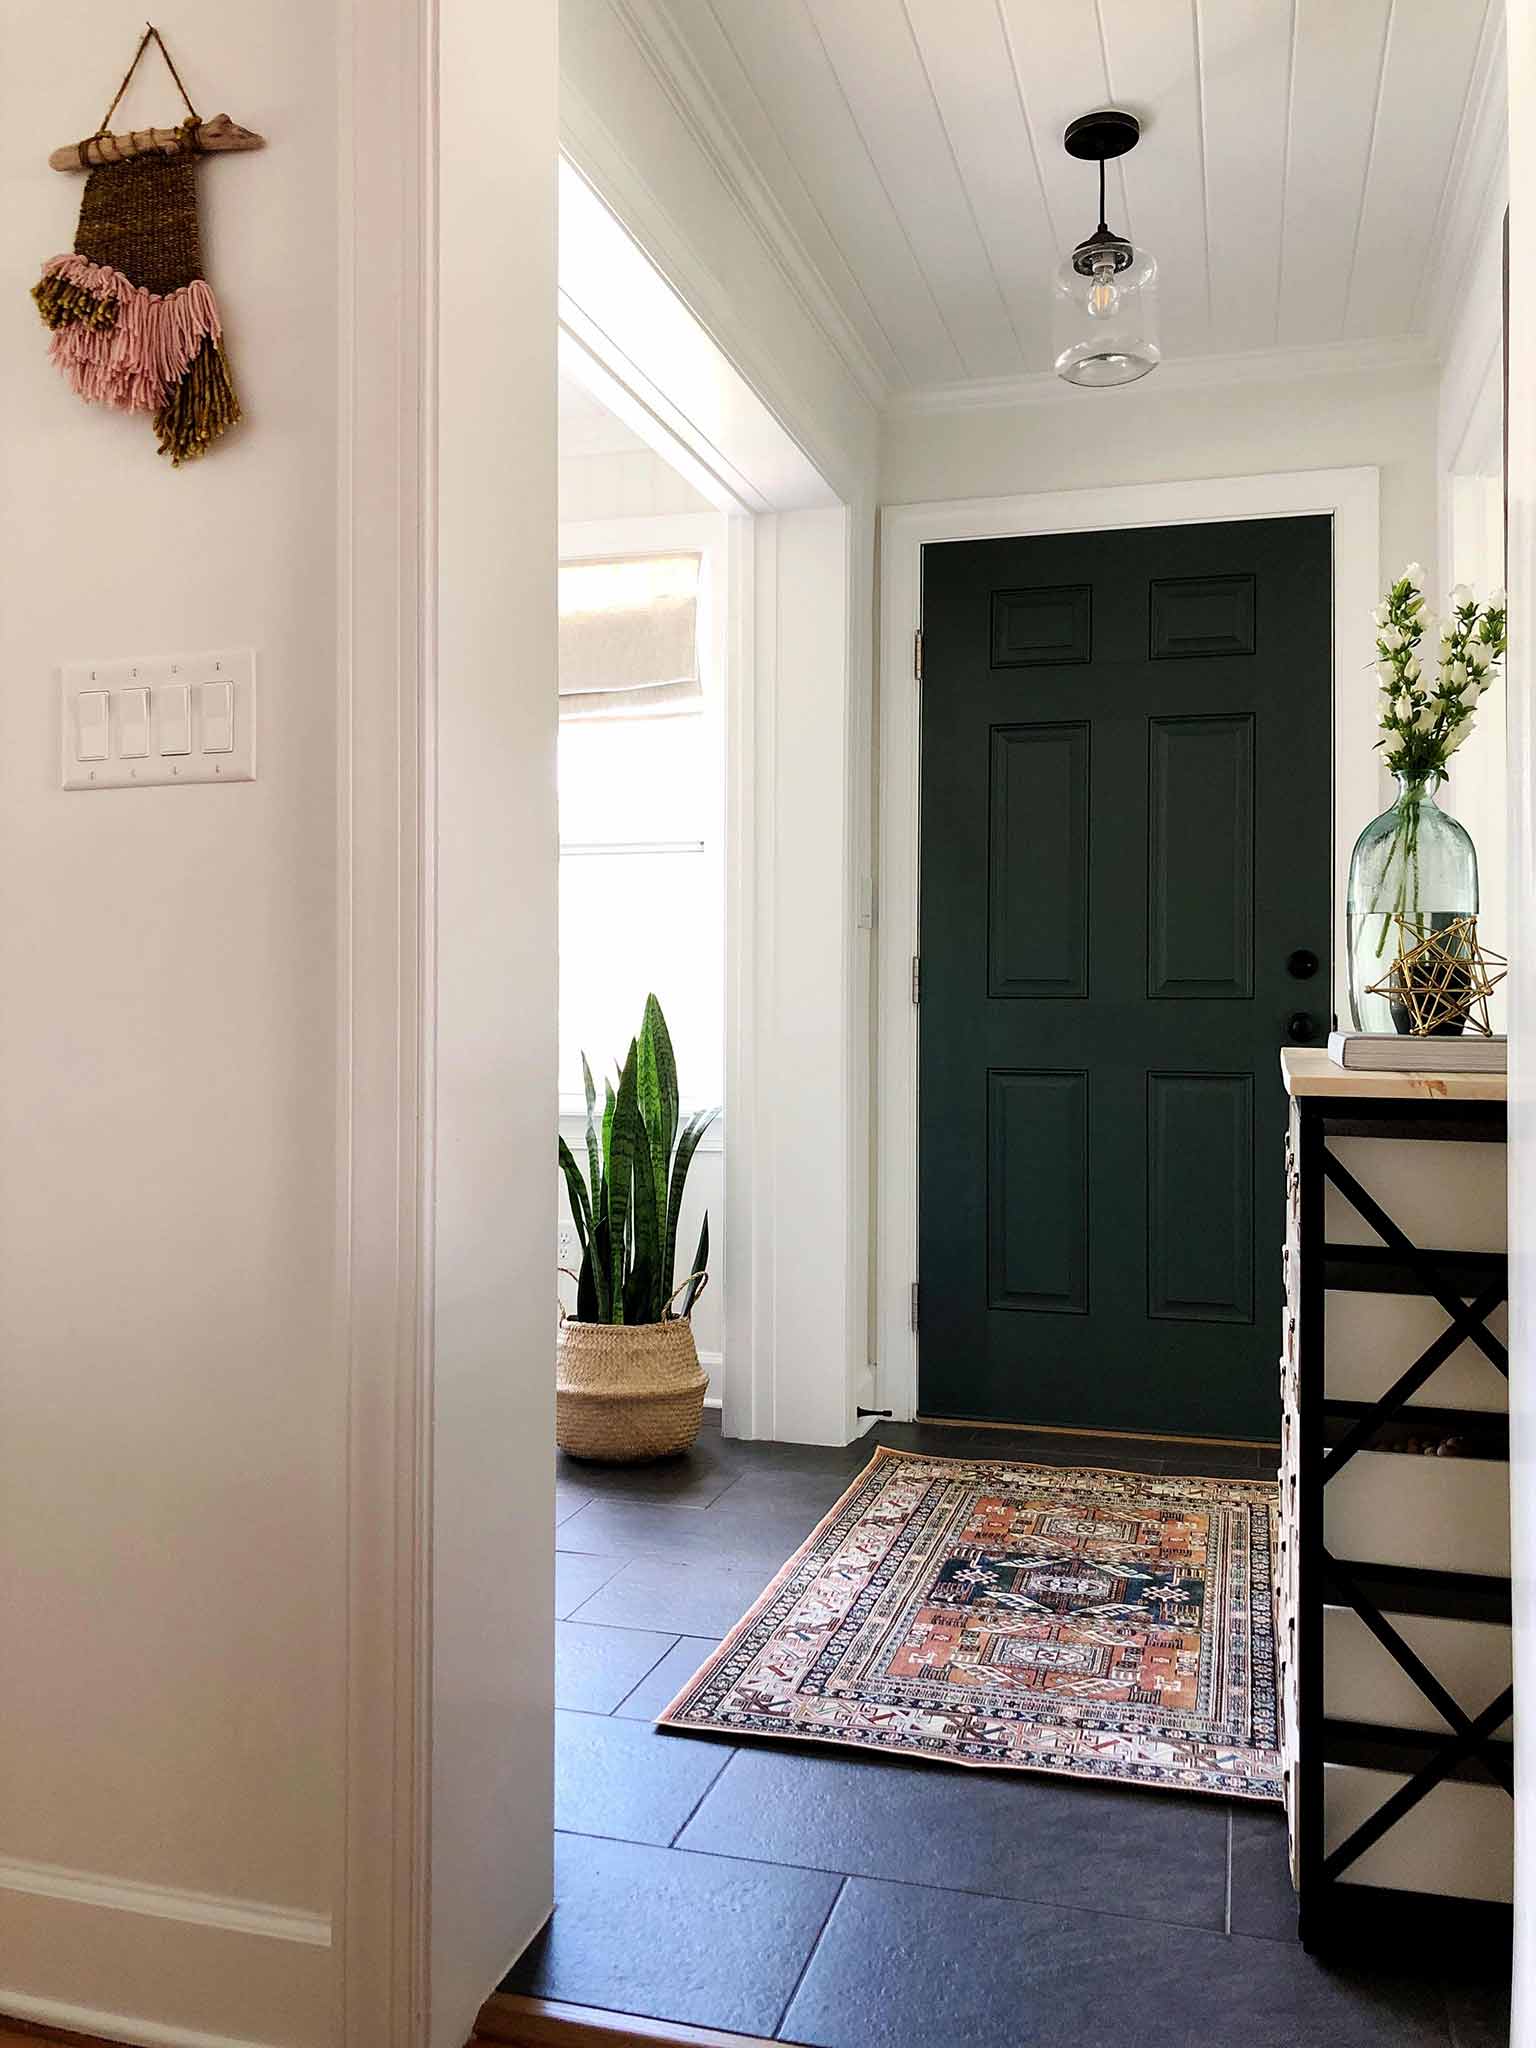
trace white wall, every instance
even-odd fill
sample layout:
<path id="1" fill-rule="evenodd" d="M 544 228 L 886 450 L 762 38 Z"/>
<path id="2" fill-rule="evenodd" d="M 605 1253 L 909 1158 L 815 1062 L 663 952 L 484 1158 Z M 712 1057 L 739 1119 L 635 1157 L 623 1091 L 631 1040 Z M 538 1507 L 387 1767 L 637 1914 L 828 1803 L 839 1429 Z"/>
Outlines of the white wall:
<path id="1" fill-rule="evenodd" d="M 462 2048 L 483 2000 L 547 1918 L 553 1895 L 553 1509 L 554 1335 L 548 1289 L 554 1202 L 546 1162 L 557 1113 L 556 506 L 556 0 L 521 0 L 513 9 L 461 4 L 441 9 L 438 631 L 435 714 L 436 952 L 432 1535 L 431 2048 Z M 507 120 L 508 81 L 516 78 L 516 119 Z"/>
<path id="2" fill-rule="evenodd" d="M 0 229 L 10 287 L 0 338 L 5 588 L 0 615 L 0 1385 L 0 1861 L 0 2011 L 19 1994 L 299 2045 L 328 2036 L 335 1956 L 324 1945 L 337 1882 L 342 1392 L 334 1336 L 337 10 L 305 0 L 212 0 L 165 26 L 193 93 L 268 133 L 269 150 L 210 162 L 199 172 L 207 255 L 249 424 L 179 473 L 158 458 L 147 421 L 85 408 L 54 371 L 27 289 L 44 257 L 71 245 L 83 182 L 48 170 L 47 151 L 92 127 L 138 27 L 86 0 L 20 0 L 9 10 L 0 163 Z M 261 780 L 242 787 L 63 795 L 58 786 L 57 665 L 62 656 L 175 652 L 224 645 L 257 649 Z M 307 1942 L 210 1928 L 189 1892 L 292 1908 Z M 56 1896 L 82 1876 L 158 1886 L 168 1919 Z M 125 126 L 169 119 L 175 90 L 150 59 L 118 117 Z"/>
<path id="3" fill-rule="evenodd" d="M 560 457 L 559 468 L 559 516 L 562 522 L 710 512 L 714 508 L 674 468 L 649 449 Z"/>
<path id="4" fill-rule="evenodd" d="M 753 175 L 734 141 L 694 113 L 662 82 L 669 63 L 688 65 L 656 0 L 561 0 L 561 138 L 566 154 L 696 317 L 699 329 L 686 353 L 659 316 L 632 348 L 628 336 L 648 325 L 586 273 L 576 299 L 598 329 L 620 340 L 667 422 L 689 445 L 730 454 L 712 469 L 760 519 L 737 540 L 741 588 L 762 587 L 783 545 L 788 576 L 757 609 L 755 640 L 740 656 L 756 673 L 753 748 L 729 764 L 742 836 L 735 849 L 741 890 L 757 907 L 756 955 L 799 992 L 815 961 L 817 1001 L 796 1015 L 774 1007 L 752 959 L 738 961 L 728 998 L 739 1029 L 727 1060 L 732 1230 L 724 1340 L 727 1429 L 845 1442 L 868 1391 L 870 932 L 859 910 L 871 882 L 874 522 L 880 425 L 874 404 L 834 331 L 838 322 L 752 212 Z M 777 748 L 783 812 L 756 803 Z M 769 883 L 769 850 L 780 832 L 791 835 L 780 882 Z M 825 1112 L 814 1136 L 791 1145 L 787 1131 L 810 1132 L 796 1098 Z M 783 674 L 790 711 L 776 711 L 772 676 Z M 815 1252 L 793 1263 L 775 1248 L 804 1245 Z"/>
<path id="5" fill-rule="evenodd" d="M 1044 397 L 1012 407 L 952 412 L 895 412 L 888 425 L 882 453 L 881 502 L 896 503 L 1361 465 L 1380 468 L 1381 560 L 1384 575 L 1416 558 L 1432 573 L 1437 550 L 1436 374 L 1428 362 L 1270 382 L 1158 389 L 1158 373 L 1134 385 L 1102 393 L 1048 386 Z"/>
<path id="6" fill-rule="evenodd" d="M 545 1280 L 553 1201 L 530 1144 L 553 1117 L 554 335 L 524 317 L 530 289 L 553 304 L 554 1 L 451 12 L 442 65 L 445 105 L 443 294 L 499 310 L 492 324 L 446 323 L 443 486 L 442 715 L 418 759 L 416 635 L 398 669 L 358 652 L 358 618 L 388 634 L 420 606 L 436 450 L 416 440 L 412 325 L 437 265 L 432 238 L 412 232 L 428 45 L 417 0 L 213 0 L 165 28 L 195 96 L 263 130 L 270 148 L 201 167 L 203 228 L 247 426 L 179 474 L 158 461 L 147 423 L 84 408 L 56 377 L 25 289 L 44 256 L 71 244 L 82 185 L 45 168 L 47 150 L 88 128 L 127 54 L 95 0 L 22 0 L 9 12 L 0 192 L 12 290 L 0 337 L 6 588 L 0 619 L 0 1545 L 0 2012 L 129 2040 L 309 2044 L 421 2038 L 430 1982 L 437 2039 L 458 2048 L 479 2000 L 549 1907 L 550 1339 Z M 225 645 L 257 649 L 260 780 L 247 786 L 65 795 L 58 789 L 57 662 L 70 655 L 173 652 Z M 411 1098 L 413 1074 L 338 1072 L 338 1044 L 377 1051 L 400 1026 L 368 1006 L 417 983 L 420 764 L 440 765 L 447 833 L 436 878 L 442 997 L 434 1076 L 436 1205 L 421 1262 L 405 1206 L 386 1223 L 409 1240 L 405 1295 L 354 1228 L 346 1264 L 337 1231 L 359 1208 L 337 1154 L 417 1184 L 416 1125 L 357 1140 L 358 1106 Z M 474 103 L 517 65 L 519 122 L 489 169 L 468 139 L 502 117 Z M 151 61 L 120 113 L 124 126 L 167 119 L 173 91 Z M 393 1345 L 416 1372 L 418 1277 L 426 1287 L 436 1382 L 394 1381 Z M 491 506 L 515 566 L 483 562 Z M 364 155 L 353 222 L 351 136 L 389 139 Z M 487 207 L 506 238 L 502 265 L 485 262 Z M 382 750 L 395 753 L 375 783 L 342 783 Z M 386 487 L 342 493 L 342 470 Z M 386 317 L 353 325 L 356 295 Z"/>

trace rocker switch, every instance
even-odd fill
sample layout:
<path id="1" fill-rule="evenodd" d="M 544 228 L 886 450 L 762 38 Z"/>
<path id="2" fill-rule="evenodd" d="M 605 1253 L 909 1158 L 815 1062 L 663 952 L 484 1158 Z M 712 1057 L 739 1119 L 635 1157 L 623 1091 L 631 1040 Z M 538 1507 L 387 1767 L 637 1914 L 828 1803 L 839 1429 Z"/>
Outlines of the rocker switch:
<path id="1" fill-rule="evenodd" d="M 102 690 L 82 690 L 75 696 L 75 759 L 82 762 L 106 760 L 109 752 L 109 693 Z"/>
<path id="2" fill-rule="evenodd" d="M 228 753 L 234 749 L 234 728 L 233 687 L 231 681 L 221 680 L 203 684 L 200 691 L 202 746 L 203 753 Z"/>
<path id="3" fill-rule="evenodd" d="M 161 755 L 185 755 L 191 752 L 190 686 L 186 684 L 169 684 L 160 687 L 156 692 L 159 717 L 159 751 Z"/>
<path id="4" fill-rule="evenodd" d="M 146 758 L 149 752 L 149 689 L 143 686 L 134 686 L 118 692 L 119 710 L 119 757 L 127 759 Z"/>

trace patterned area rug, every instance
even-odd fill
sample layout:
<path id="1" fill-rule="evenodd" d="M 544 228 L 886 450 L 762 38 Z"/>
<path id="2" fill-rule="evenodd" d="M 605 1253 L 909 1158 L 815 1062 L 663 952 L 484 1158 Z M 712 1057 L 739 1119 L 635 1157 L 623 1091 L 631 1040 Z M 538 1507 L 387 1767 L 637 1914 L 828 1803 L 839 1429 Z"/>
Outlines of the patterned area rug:
<path id="1" fill-rule="evenodd" d="M 1271 1573 L 1278 1489 L 1271 1481 L 1199 1479 L 922 1456 L 883 1448 L 659 1720 L 661 1727 L 842 1744 L 944 1761 L 1266 1800 L 1282 1798 Z"/>

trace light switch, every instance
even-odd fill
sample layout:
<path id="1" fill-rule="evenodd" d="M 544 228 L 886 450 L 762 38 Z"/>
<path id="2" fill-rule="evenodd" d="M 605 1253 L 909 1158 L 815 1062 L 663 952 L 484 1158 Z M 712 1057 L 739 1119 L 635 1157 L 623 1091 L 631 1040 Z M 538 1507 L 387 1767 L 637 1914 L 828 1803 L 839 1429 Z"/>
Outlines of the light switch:
<path id="1" fill-rule="evenodd" d="M 245 784 L 256 780 L 257 693 L 256 658 L 252 648 L 228 648 L 82 657 L 59 662 L 60 713 L 55 722 L 63 789 L 83 792 Z"/>
<path id="2" fill-rule="evenodd" d="M 85 690 L 75 696 L 75 758 L 80 761 L 106 760 L 109 753 L 109 693 L 102 690 Z"/>
<path id="3" fill-rule="evenodd" d="M 149 750 L 149 689 L 142 686 L 134 686 L 118 692 L 119 716 L 119 758 L 146 758 Z"/>
<path id="4" fill-rule="evenodd" d="M 185 755 L 191 752 L 190 686 L 185 684 L 166 684 L 155 692 L 159 719 L 159 751 L 161 755 Z"/>
<path id="5" fill-rule="evenodd" d="M 233 684 L 226 679 L 202 684 L 200 691 L 201 727 L 201 744 L 203 753 L 230 753 L 234 744 L 234 721 Z"/>

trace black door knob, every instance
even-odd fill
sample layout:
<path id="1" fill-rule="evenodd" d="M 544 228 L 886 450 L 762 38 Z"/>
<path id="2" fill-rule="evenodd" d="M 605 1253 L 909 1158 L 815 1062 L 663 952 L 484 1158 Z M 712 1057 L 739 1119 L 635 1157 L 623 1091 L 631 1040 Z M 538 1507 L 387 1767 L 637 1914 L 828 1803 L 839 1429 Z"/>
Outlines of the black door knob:
<path id="1" fill-rule="evenodd" d="M 1299 1010 L 1290 1016 L 1287 1027 L 1288 1036 L 1291 1042 L 1302 1044 L 1311 1043 L 1318 1035 L 1317 1021 L 1311 1013 Z"/>
<path id="2" fill-rule="evenodd" d="M 1317 973 L 1320 963 L 1317 954 L 1308 949 L 1299 949 L 1292 952 L 1288 957 L 1286 965 L 1288 974 L 1294 979 L 1310 979 Z"/>

